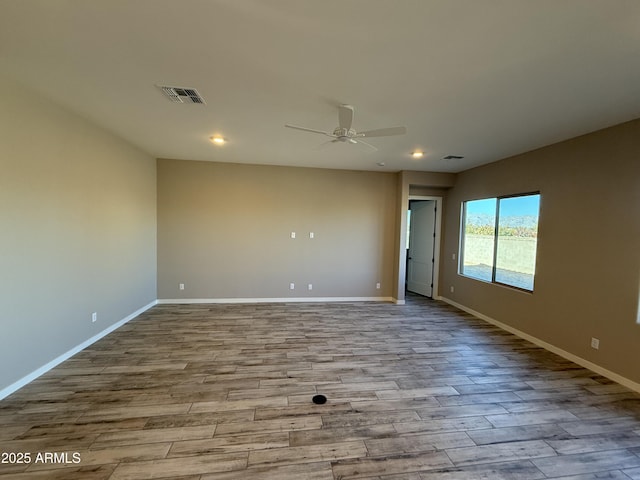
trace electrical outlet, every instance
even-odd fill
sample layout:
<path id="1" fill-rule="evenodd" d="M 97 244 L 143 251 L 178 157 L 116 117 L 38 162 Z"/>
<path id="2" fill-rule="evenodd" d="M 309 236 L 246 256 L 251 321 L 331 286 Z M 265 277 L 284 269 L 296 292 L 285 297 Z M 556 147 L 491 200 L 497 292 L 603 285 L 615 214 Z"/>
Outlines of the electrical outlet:
<path id="1" fill-rule="evenodd" d="M 381 283 L 379 282 L 377 283 L 376 284 L 376 289 L 380 289 L 381 287 Z"/>
<path id="2" fill-rule="evenodd" d="M 450 286 L 450 293 L 454 293 L 454 286 Z"/>
<path id="3" fill-rule="evenodd" d="M 591 337 L 591 347 L 594 349 L 599 349 L 599 339 Z"/>
<path id="4" fill-rule="evenodd" d="M 93 312 L 91 316 L 91 320 L 93 324 L 94 323 L 97 321 L 97 312 Z"/>
<path id="5" fill-rule="evenodd" d="M 296 237 L 296 232 L 291 232 L 291 235 L 290 235 L 292 239 L 295 239 Z"/>
<path id="6" fill-rule="evenodd" d="M 179 290 L 183 290 L 185 289 L 185 285 L 182 283 L 180 283 L 179 286 Z"/>
<path id="7" fill-rule="evenodd" d="M 311 284 L 312 283 L 308 284 L 308 289 L 310 292 L 313 288 L 313 285 Z"/>
<path id="8" fill-rule="evenodd" d="M 290 287 L 289 285 L 290 290 L 294 290 L 295 289 L 295 285 L 294 283 L 290 283 Z"/>

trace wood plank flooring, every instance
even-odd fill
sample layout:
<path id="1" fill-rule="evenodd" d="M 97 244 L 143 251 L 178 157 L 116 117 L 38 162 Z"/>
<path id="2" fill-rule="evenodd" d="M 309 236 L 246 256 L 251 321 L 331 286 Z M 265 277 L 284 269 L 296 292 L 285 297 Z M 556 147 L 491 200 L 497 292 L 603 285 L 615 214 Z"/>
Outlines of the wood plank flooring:
<path id="1" fill-rule="evenodd" d="M 9 397 L 0 403 L 0 479 L 131 480 L 150 479 L 217 480 L 235 479 L 324 480 L 348 479 L 385 480 L 530 480 L 556 478 L 567 480 L 640 480 L 640 396 L 604 378 L 440 302 L 411 296 L 405 306 L 377 303 L 222 305 L 164 305 L 155 307 Z M 329 398 L 325 405 L 314 405 L 310 399 L 319 392 Z"/>

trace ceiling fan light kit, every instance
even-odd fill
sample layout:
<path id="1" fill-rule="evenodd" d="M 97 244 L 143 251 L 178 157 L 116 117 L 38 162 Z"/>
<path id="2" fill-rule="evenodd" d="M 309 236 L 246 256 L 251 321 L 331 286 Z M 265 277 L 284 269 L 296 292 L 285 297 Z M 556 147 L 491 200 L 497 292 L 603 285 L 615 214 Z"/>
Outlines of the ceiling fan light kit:
<path id="1" fill-rule="evenodd" d="M 401 135 L 406 133 L 406 127 L 402 126 L 391 127 L 365 131 L 359 132 L 352 128 L 354 113 L 354 106 L 343 104 L 338 107 L 338 126 L 331 132 L 290 124 L 285 124 L 285 127 L 313 133 L 321 134 L 333 138 L 329 143 L 339 143 L 337 142 L 356 144 L 362 144 L 376 150 L 376 147 L 363 140 L 362 138 Z"/>

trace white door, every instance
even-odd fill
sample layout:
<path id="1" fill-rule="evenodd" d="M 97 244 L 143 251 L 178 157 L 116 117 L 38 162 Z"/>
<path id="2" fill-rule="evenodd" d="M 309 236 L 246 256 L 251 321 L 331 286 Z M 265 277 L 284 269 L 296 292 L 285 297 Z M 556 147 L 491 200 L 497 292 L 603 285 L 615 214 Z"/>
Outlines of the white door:
<path id="1" fill-rule="evenodd" d="M 433 291 L 434 252 L 435 242 L 436 208 L 436 200 L 426 200 L 411 202 L 411 215 L 409 233 L 409 245 L 407 267 L 407 290 L 428 297 L 432 297 Z"/>

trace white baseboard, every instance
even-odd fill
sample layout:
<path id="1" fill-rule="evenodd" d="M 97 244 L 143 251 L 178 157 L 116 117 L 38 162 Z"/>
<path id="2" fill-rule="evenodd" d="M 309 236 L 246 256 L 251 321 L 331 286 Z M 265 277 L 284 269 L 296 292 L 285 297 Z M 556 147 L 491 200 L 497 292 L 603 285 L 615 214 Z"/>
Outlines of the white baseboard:
<path id="1" fill-rule="evenodd" d="M 158 299 L 157 304 L 240 304 L 244 303 L 248 304 L 265 303 L 309 303 L 332 302 L 393 302 L 396 300 L 391 297 L 272 297 L 264 298 L 193 298 L 171 299 Z"/>
<path id="2" fill-rule="evenodd" d="M 501 322 L 465 306 L 445 297 L 439 297 L 437 298 L 478 318 L 498 327 L 562 357 L 603 376 L 636 392 L 640 393 L 640 384 L 583 358 L 573 354 L 540 339 Z"/>
<path id="3" fill-rule="evenodd" d="M 10 385 L 0 390 L 0 400 L 13 393 L 42 375 L 61 363 L 94 343 L 115 330 L 119 328 L 131 320 L 157 304 L 157 301 L 154 301 L 139 309 L 85 341 L 22 378 Z"/>

